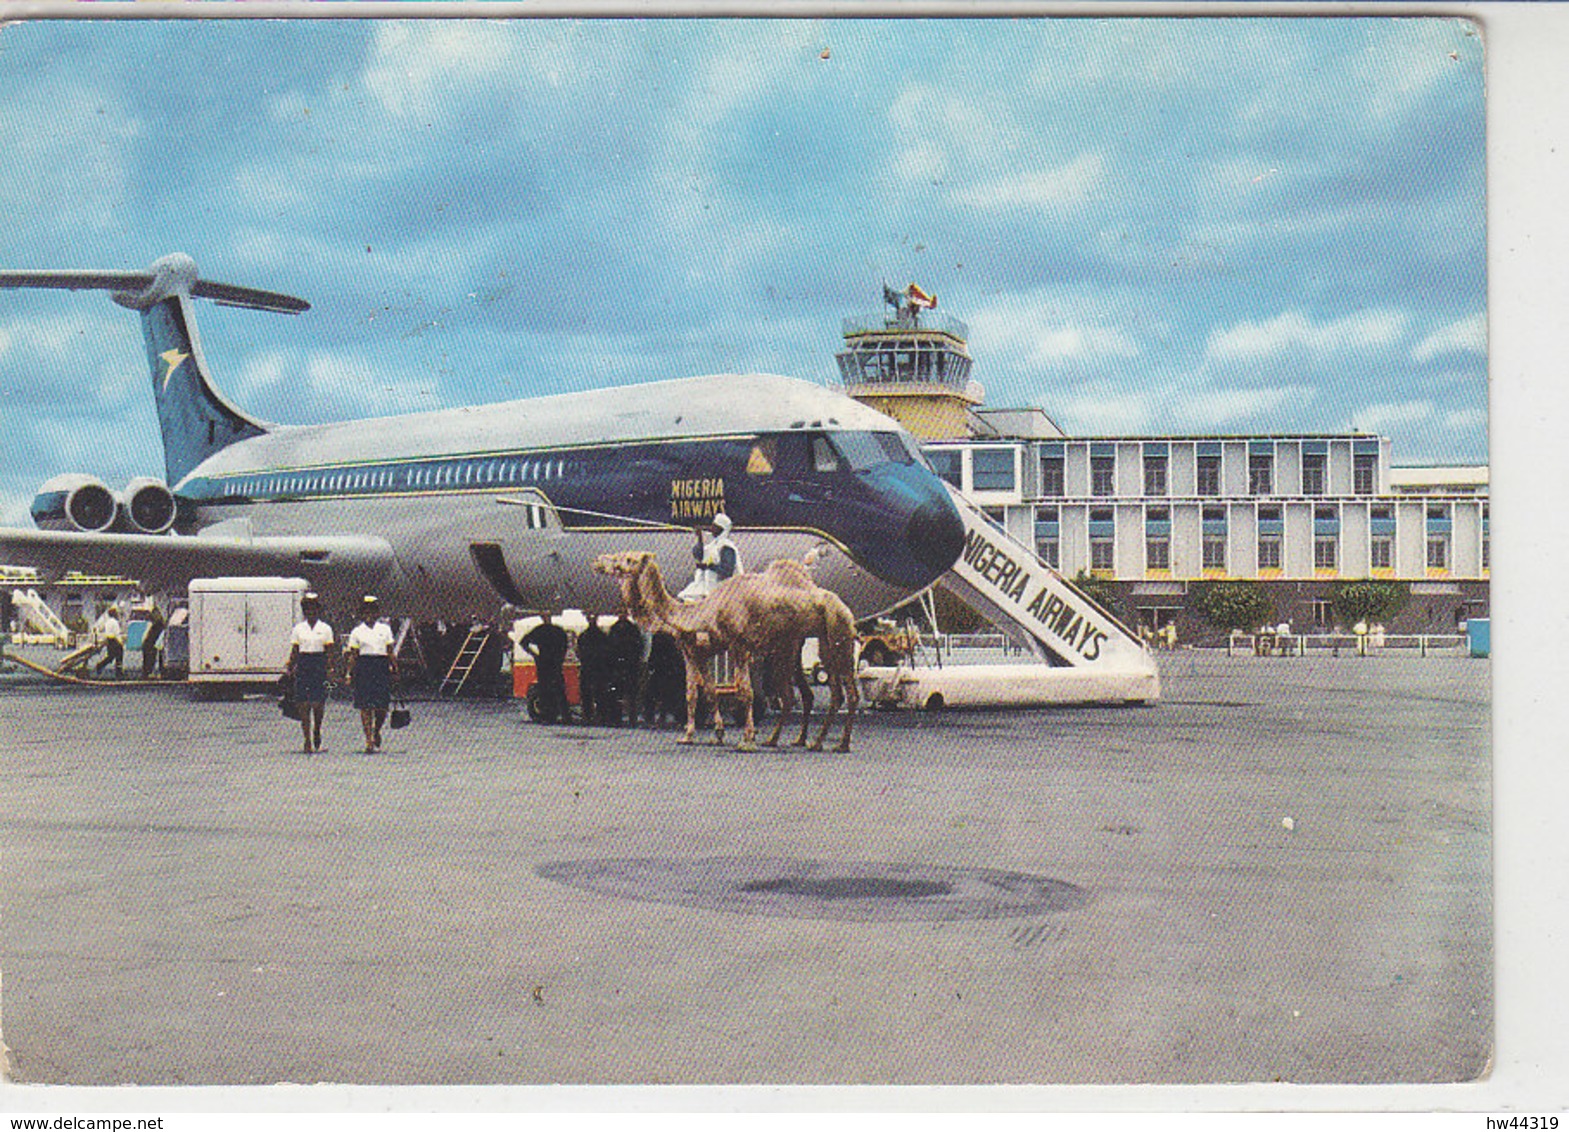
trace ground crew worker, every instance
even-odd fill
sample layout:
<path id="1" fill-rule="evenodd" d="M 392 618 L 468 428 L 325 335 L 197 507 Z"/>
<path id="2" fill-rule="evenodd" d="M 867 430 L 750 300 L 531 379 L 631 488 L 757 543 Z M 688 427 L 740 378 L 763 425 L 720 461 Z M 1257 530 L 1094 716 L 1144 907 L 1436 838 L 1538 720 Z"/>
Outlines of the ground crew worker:
<path id="1" fill-rule="evenodd" d="M 686 677 L 684 660 L 675 639 L 670 633 L 661 631 L 653 633 L 650 648 L 644 706 L 644 718 L 650 724 L 661 723 L 667 718 L 685 724 Z"/>
<path id="2" fill-rule="evenodd" d="M 519 645 L 535 658 L 540 701 L 540 716 L 545 723 L 572 722 L 566 694 L 563 666 L 569 643 L 568 634 L 552 622 L 550 611 L 543 611 L 541 623 L 519 640 Z"/>
<path id="3" fill-rule="evenodd" d="M 709 594 L 723 581 L 745 571 L 736 546 L 731 537 L 732 521 L 722 511 L 715 514 L 708 527 L 711 538 L 705 545 L 704 532 L 700 527 L 697 532 L 697 543 L 693 550 L 693 556 L 697 563 L 692 582 L 677 596 L 681 600 L 699 600 Z"/>
<path id="4" fill-rule="evenodd" d="M 155 604 L 149 602 L 147 618 L 148 623 L 141 643 L 142 665 L 142 678 L 147 679 L 162 675 L 162 659 L 161 638 L 165 625 L 164 618 Z"/>
<path id="5" fill-rule="evenodd" d="M 577 637 L 576 647 L 579 664 L 580 718 L 585 723 L 604 721 L 608 712 L 609 656 L 610 642 L 604 630 L 599 627 L 596 619 L 590 617 L 588 625 Z"/>
<path id="6" fill-rule="evenodd" d="M 636 723 L 638 700 L 643 668 L 644 639 L 642 630 L 623 613 L 608 631 L 610 668 L 609 711 L 611 722 L 619 724 L 623 717 L 630 723 Z"/>
<path id="7" fill-rule="evenodd" d="M 95 667 L 95 673 L 100 673 L 112 663 L 115 668 L 115 677 L 119 680 L 123 675 L 124 633 L 114 607 L 110 605 L 100 619 L 96 627 L 98 637 L 106 653 Z"/>

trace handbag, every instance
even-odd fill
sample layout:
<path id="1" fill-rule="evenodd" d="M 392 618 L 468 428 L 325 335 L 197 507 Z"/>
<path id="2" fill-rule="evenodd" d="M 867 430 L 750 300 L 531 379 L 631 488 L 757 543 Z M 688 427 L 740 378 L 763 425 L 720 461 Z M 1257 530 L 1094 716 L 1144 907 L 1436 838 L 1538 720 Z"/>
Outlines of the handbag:
<path id="1" fill-rule="evenodd" d="M 279 706 L 281 713 L 284 717 L 296 720 L 300 719 L 300 711 L 299 706 L 295 699 L 295 683 L 293 675 L 286 673 L 279 678 L 278 687 L 280 695 Z"/>
<path id="2" fill-rule="evenodd" d="M 406 701 L 398 700 L 390 711 L 389 726 L 395 730 L 405 727 L 411 722 L 411 714 Z"/>

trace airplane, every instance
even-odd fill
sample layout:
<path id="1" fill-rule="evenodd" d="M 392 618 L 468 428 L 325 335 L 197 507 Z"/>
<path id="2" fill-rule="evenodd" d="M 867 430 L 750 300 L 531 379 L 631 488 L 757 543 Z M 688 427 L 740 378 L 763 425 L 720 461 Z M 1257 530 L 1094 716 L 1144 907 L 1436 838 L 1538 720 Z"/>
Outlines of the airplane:
<path id="1" fill-rule="evenodd" d="M 57 475 L 41 485 L 30 509 L 37 529 L 0 528 L 0 563 L 36 568 L 47 581 L 69 569 L 137 578 L 148 593 L 182 591 L 194 577 L 301 576 L 340 614 L 354 608 L 362 594 L 378 593 L 389 613 L 418 620 L 494 619 L 502 603 L 520 610 L 577 608 L 593 614 L 619 612 L 620 591 L 589 566 L 602 553 L 641 548 L 655 552 L 667 578 L 690 577 L 695 530 L 720 510 L 730 516 L 745 565 L 817 553 L 816 581 L 841 596 L 861 621 L 917 597 L 952 566 L 964 547 L 964 523 L 912 436 L 891 419 L 835 391 L 798 379 L 761 373 L 713 375 L 338 423 L 282 425 L 260 421 L 225 399 L 211 378 L 193 315 L 194 300 L 295 315 L 310 305 L 289 295 L 202 280 L 191 257 L 176 252 L 144 271 L 0 271 L 0 286 L 103 291 L 141 317 L 165 459 L 165 478 L 137 477 L 118 492 L 85 472 Z"/>

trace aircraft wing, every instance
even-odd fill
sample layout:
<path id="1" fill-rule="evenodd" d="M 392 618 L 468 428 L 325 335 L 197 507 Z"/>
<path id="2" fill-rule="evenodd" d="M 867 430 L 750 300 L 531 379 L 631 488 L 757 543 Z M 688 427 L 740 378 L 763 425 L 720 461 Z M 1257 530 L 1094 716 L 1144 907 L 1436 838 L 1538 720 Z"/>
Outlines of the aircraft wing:
<path id="1" fill-rule="evenodd" d="M 108 574 L 137 580 L 147 592 L 184 588 L 192 578 L 236 576 L 304 577 L 317 590 L 358 594 L 374 588 L 396 565 L 390 543 L 372 536 L 283 536 L 251 537 L 244 533 L 195 536 L 85 533 L 0 528 L 0 564 L 35 568 L 45 582 L 57 579 L 68 571 L 86 574 Z"/>

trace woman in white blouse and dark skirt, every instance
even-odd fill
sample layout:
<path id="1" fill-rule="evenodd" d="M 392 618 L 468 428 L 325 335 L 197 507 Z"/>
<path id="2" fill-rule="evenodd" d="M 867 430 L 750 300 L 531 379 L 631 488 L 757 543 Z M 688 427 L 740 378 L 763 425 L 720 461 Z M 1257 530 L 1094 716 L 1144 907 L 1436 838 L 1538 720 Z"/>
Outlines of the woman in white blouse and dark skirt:
<path id="1" fill-rule="evenodd" d="M 304 752 L 320 751 L 322 741 L 321 729 L 327 692 L 328 657 L 335 642 L 332 627 L 321 617 L 321 603 L 317 594 L 308 592 L 301 599 L 302 620 L 291 632 L 291 654 L 284 670 L 294 683 L 294 699 L 297 704 L 304 737 Z"/>
<path id="2" fill-rule="evenodd" d="M 361 604 L 360 621 L 351 632 L 346 647 L 349 680 L 353 690 L 354 706 L 360 710 L 367 754 L 381 749 L 382 731 L 390 704 L 392 684 L 396 676 L 396 663 L 393 655 L 394 637 L 390 627 L 379 618 L 379 604 L 376 597 L 367 594 Z"/>

